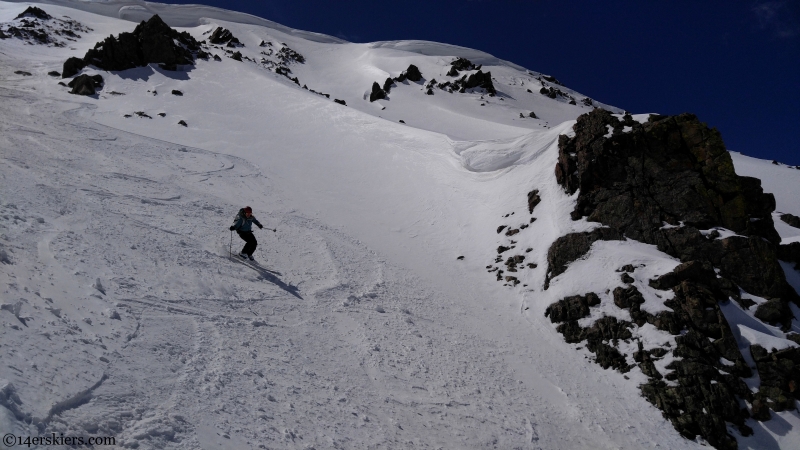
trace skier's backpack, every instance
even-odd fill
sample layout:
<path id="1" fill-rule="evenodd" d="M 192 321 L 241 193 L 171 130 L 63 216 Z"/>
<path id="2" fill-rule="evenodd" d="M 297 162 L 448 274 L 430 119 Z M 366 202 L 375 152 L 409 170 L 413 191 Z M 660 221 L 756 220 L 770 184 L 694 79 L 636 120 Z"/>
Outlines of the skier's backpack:
<path id="1" fill-rule="evenodd" d="M 245 217 L 245 215 L 244 208 L 241 208 L 236 215 L 234 219 L 234 221 L 232 225 L 235 225 L 240 219 L 244 219 Z"/>

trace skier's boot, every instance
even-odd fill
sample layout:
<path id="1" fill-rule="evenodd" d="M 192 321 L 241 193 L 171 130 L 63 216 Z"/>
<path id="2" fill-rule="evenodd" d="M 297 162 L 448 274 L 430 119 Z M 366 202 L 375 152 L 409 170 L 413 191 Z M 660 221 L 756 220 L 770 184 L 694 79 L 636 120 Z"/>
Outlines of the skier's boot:
<path id="1" fill-rule="evenodd" d="M 241 258 L 246 259 L 248 258 L 248 255 L 246 253 L 242 252 L 240 252 L 239 255 Z"/>
<path id="2" fill-rule="evenodd" d="M 250 261 L 254 261 L 254 257 L 252 255 L 248 255 L 248 257 Z"/>

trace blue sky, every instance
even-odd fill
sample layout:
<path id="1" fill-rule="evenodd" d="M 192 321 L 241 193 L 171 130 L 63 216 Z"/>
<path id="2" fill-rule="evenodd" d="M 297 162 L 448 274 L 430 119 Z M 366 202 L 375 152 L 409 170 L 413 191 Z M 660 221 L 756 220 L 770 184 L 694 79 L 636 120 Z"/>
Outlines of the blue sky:
<path id="1" fill-rule="evenodd" d="M 537 71 L 554 75 L 569 87 L 598 100 L 636 113 L 655 112 L 664 114 L 695 113 L 703 121 L 720 131 L 729 149 L 762 158 L 800 166 L 800 0 L 704 1 L 664 0 L 660 1 L 440 0 L 350 1 L 336 2 L 317 0 L 160 0 L 169 3 L 201 3 L 260 16 L 291 27 L 337 36 L 355 42 L 408 39 L 437 41 L 478 49 Z"/>

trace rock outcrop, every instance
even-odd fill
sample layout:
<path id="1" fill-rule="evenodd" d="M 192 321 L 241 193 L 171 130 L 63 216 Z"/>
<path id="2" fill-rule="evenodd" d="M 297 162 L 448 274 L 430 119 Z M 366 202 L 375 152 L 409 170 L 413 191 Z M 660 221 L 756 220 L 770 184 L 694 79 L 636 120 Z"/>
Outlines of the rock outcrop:
<path id="1" fill-rule="evenodd" d="M 777 248 L 780 238 L 774 228 L 771 213 L 775 207 L 774 196 L 763 192 L 759 180 L 736 175 L 730 157 L 718 132 L 701 123 L 691 114 L 669 117 L 652 116 L 648 123 L 640 124 L 627 115 L 622 121 L 601 108 L 579 117 L 575 126 L 576 136 L 571 138 L 562 135 L 559 139 L 559 159 L 556 169 L 557 181 L 571 194 L 580 189 L 576 206 L 572 214 L 574 221 L 585 216 L 589 221 L 602 223 L 630 239 L 656 245 L 661 251 L 686 261 L 708 261 L 725 276 L 753 295 L 799 301 L 796 292 L 787 284 L 782 270 L 777 261 Z M 724 239 L 710 239 L 700 231 L 723 227 L 738 234 Z"/>
<path id="2" fill-rule="evenodd" d="M 380 86 L 377 82 L 374 82 L 372 86 L 369 101 L 373 102 L 377 100 L 386 98 L 386 93 Z"/>
<path id="3" fill-rule="evenodd" d="M 101 75 L 96 75 L 90 76 L 86 74 L 83 74 L 73 79 L 67 84 L 71 89 L 70 94 L 89 96 L 96 94 L 96 89 L 103 85 L 103 79 Z"/>
<path id="4" fill-rule="evenodd" d="M 67 41 L 75 41 L 80 38 L 79 33 L 91 32 L 91 29 L 65 16 L 61 19 L 55 18 L 38 7 L 30 6 L 11 21 L 0 25 L 0 39 L 18 38 L 31 44 L 65 47 Z"/>
<path id="5" fill-rule="evenodd" d="M 89 50 L 82 59 L 72 57 L 65 62 L 61 77 L 66 78 L 72 77 L 85 67 L 91 65 L 103 70 L 112 71 L 118 71 L 145 66 L 151 63 L 161 63 L 163 68 L 174 70 L 178 65 L 187 65 L 194 64 L 194 57 L 202 51 L 196 40 L 186 32 L 178 32 L 165 24 L 157 14 L 147 21 L 143 21 L 130 33 L 121 33 L 116 37 L 110 36 Z"/>
<path id="6" fill-rule="evenodd" d="M 629 285 L 613 290 L 613 304 L 629 312 L 632 323 L 604 317 L 589 327 L 581 327 L 576 320 L 589 316 L 590 303 L 581 297 L 569 297 L 551 305 L 546 313 L 567 342 L 585 342 L 599 364 L 625 372 L 629 369 L 610 338 L 624 339 L 625 331 L 648 324 L 675 336 L 675 348 L 642 348 L 632 356 L 649 381 L 641 386 L 643 396 L 656 405 L 681 434 L 692 440 L 699 435 L 716 448 L 737 448 L 737 441 L 728 431 L 732 423 L 744 437 L 754 432 L 744 422 L 749 417 L 767 421 L 771 410 L 793 409 L 800 394 L 800 348 L 790 348 L 769 353 L 755 345 L 749 348 L 762 381 L 762 388 L 754 394 L 742 380 L 753 375 L 740 350 L 720 305 L 733 299 L 746 309 L 755 304 L 740 295 L 741 290 L 767 299 L 752 312 L 757 319 L 788 329 L 793 316 L 788 301 L 800 302 L 800 298 L 787 281 L 778 260 L 800 260 L 800 242 L 796 248 L 781 244 L 770 213 L 776 208 L 773 195 L 764 193 L 757 179 L 737 175 L 719 134 L 688 113 L 673 117 L 651 116 L 647 123 L 635 122 L 629 114 L 620 119 L 599 108 L 578 118 L 574 137 L 560 136 L 556 179 L 569 194 L 578 193 L 572 220 L 584 219 L 604 225 L 592 232 L 568 234 L 554 241 L 548 252 L 548 271 L 545 286 L 574 260 L 585 254 L 596 240 L 628 238 L 656 246 L 660 250 L 683 261 L 673 271 L 649 281 L 651 289 L 672 291 L 672 296 L 663 304 L 670 309 L 653 314 L 642 309 L 645 299 L 628 274 L 637 268 L 623 266 L 623 282 Z M 592 330 L 616 330 L 592 344 Z M 670 352 L 677 358 L 659 370 L 656 362 Z M 743 399 L 752 406 L 744 409 Z"/>
<path id="7" fill-rule="evenodd" d="M 18 15 L 15 19 L 20 19 L 28 17 L 36 18 L 42 20 L 48 20 L 52 18 L 50 15 L 43 10 L 37 7 L 33 6 L 29 6 L 28 8 Z"/>
<path id="8" fill-rule="evenodd" d="M 599 240 L 621 240 L 622 236 L 619 232 L 611 228 L 599 228 L 590 232 L 572 233 L 566 235 L 558 238 L 551 246 L 548 251 L 548 270 L 545 282 L 545 289 L 549 288 L 549 283 L 552 279 L 565 271 L 570 263 L 584 256 L 590 249 L 593 243 Z"/>
<path id="9" fill-rule="evenodd" d="M 232 48 L 235 47 L 241 47 L 245 46 L 227 29 L 221 27 L 217 27 L 212 33 L 208 40 L 210 43 L 220 45 L 225 45 Z"/>
<path id="10" fill-rule="evenodd" d="M 412 64 L 411 63 L 403 74 L 405 79 L 408 79 L 409 81 L 418 82 L 422 80 L 422 75 L 418 67 Z"/>

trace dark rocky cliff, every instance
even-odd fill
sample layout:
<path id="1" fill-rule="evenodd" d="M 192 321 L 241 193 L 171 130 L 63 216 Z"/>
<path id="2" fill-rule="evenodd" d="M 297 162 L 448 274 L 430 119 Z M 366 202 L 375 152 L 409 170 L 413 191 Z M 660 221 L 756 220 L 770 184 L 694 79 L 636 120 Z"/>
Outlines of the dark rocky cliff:
<path id="1" fill-rule="evenodd" d="M 771 410 L 795 409 L 800 396 L 800 349 L 792 348 L 771 352 L 755 345 L 749 349 L 753 367 L 748 365 L 719 306 L 733 300 L 746 309 L 754 305 L 740 296 L 741 290 L 768 300 L 755 308 L 754 317 L 788 331 L 793 316 L 788 302 L 800 303 L 798 293 L 788 284 L 777 257 L 792 259 L 793 248 L 781 245 L 771 215 L 775 208 L 774 196 L 763 192 L 759 179 L 738 176 L 719 133 L 690 114 L 667 117 L 654 115 L 643 125 L 626 115 L 621 119 L 604 110 L 598 109 L 577 118 L 574 137 L 560 136 L 559 157 L 555 171 L 558 183 L 570 194 L 579 193 L 572 218 L 598 222 L 606 226 L 591 232 L 573 233 L 557 239 L 549 249 L 546 285 L 572 262 L 587 253 L 594 241 L 630 239 L 650 244 L 683 262 L 673 271 L 649 282 L 654 290 L 671 290 L 675 295 L 664 303 L 669 309 L 654 315 L 639 309 L 644 300 L 630 277 L 622 277 L 624 285 L 613 292 L 615 306 L 629 311 L 632 322 L 607 317 L 583 328 L 577 320 L 589 315 L 589 308 L 599 303 L 593 293 L 562 300 L 548 307 L 547 314 L 568 342 L 586 342 L 599 364 L 626 372 L 633 368 L 615 347 L 616 340 L 632 338 L 629 330 L 649 324 L 676 336 L 676 348 L 639 349 L 632 357 L 649 381 L 641 386 L 642 394 L 662 411 L 682 435 L 693 440 L 698 435 L 717 448 L 737 448 L 737 441 L 727 427 L 732 423 L 743 437 L 752 433 L 745 419 L 769 420 Z M 678 358 L 666 366 L 669 372 L 661 374 L 653 362 L 670 352 Z M 757 371 L 762 385 L 755 393 L 742 381 Z M 788 333 L 785 338 L 797 341 L 800 336 Z M 632 266 L 619 271 L 634 272 Z"/>

